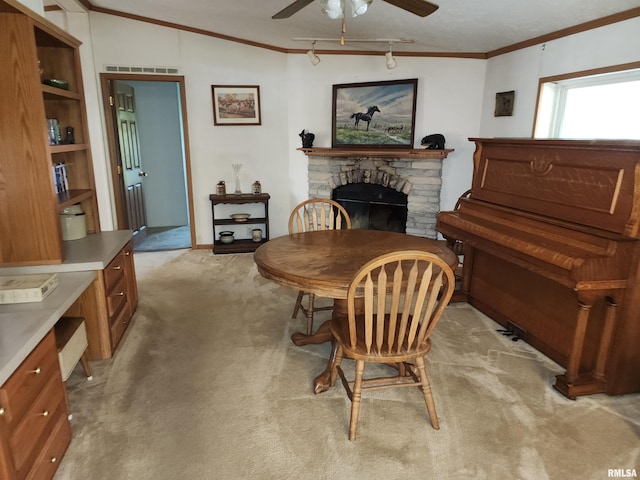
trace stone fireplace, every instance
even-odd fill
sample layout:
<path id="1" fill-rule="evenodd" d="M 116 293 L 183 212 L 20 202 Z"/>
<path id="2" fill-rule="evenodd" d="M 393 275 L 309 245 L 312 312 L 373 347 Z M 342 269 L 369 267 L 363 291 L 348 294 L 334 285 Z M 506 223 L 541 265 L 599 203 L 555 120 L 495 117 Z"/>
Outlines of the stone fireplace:
<path id="1" fill-rule="evenodd" d="M 435 223 L 440 204 L 442 161 L 451 150 L 398 150 L 364 151 L 321 148 L 300 149 L 308 156 L 308 198 L 332 198 L 335 189 L 350 184 L 371 184 L 392 189 L 407 196 L 406 223 L 403 231 L 409 234 L 431 238 L 436 238 Z"/>

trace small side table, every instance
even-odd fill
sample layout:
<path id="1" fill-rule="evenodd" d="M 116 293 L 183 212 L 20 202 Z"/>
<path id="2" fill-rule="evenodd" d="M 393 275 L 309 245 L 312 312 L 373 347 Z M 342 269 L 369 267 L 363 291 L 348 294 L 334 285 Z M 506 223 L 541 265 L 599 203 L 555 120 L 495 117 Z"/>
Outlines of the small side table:
<path id="1" fill-rule="evenodd" d="M 269 240 L 269 209 L 268 205 L 270 197 L 269 193 L 253 194 L 244 194 L 230 194 L 222 195 L 212 194 L 209 196 L 212 207 L 213 233 L 214 240 L 213 249 L 214 254 L 225 253 L 234 253 L 253 252 L 261 245 Z M 264 217 L 250 217 L 246 222 L 238 222 L 229 218 L 216 218 L 215 206 L 219 204 L 233 204 L 237 205 L 248 204 L 262 204 L 264 213 Z M 216 239 L 217 231 L 226 227 L 243 225 L 262 225 L 264 230 L 261 242 L 253 242 L 252 239 L 237 239 L 228 244 L 223 243 Z"/>

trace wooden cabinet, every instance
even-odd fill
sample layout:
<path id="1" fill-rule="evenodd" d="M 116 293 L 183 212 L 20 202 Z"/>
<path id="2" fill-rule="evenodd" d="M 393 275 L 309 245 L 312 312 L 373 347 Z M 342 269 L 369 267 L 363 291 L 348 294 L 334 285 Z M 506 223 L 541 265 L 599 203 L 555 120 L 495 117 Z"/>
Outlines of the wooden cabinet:
<path id="1" fill-rule="evenodd" d="M 80 42 L 32 12 L 15 0 L 0 0 L 0 76 L 3 92 L 0 108 L 0 149 L 3 153 L 0 163 L 0 266 L 20 265 L 55 264 L 64 261 L 64 250 L 59 215 L 64 208 L 80 203 L 85 213 L 88 233 L 100 232 L 92 162 L 89 145 L 84 97 L 78 49 Z M 47 119 L 58 119 L 64 141 L 66 126 L 72 127 L 74 132 L 74 144 L 50 145 L 47 129 Z M 54 167 L 58 164 L 65 164 L 68 188 L 64 193 L 56 193 L 54 182 Z M 43 84 L 41 80 L 53 78 L 67 81 L 68 90 Z"/>
<path id="2" fill-rule="evenodd" d="M 54 334 L 51 330 L 2 386 L 0 392 L 0 478 L 10 480 L 36 479 L 40 480 L 51 479 L 70 442 L 71 435 L 66 398 L 59 367 Z"/>
<path id="3" fill-rule="evenodd" d="M 102 360 L 112 357 L 126 330 L 130 324 L 138 302 L 137 286 L 133 258 L 133 242 L 130 240 L 113 258 L 106 267 L 98 271 L 96 280 L 65 313 L 66 316 L 75 316 L 85 318 L 88 342 L 88 359 L 93 360 Z"/>
<path id="4" fill-rule="evenodd" d="M 111 348 L 113 352 L 119 343 L 131 320 L 137 304 L 137 293 L 135 277 L 133 270 L 133 247 L 131 241 L 112 261 L 103 272 L 104 276 L 105 293 L 109 326 L 111 337 Z"/>
<path id="5" fill-rule="evenodd" d="M 260 194 L 231 194 L 223 195 L 211 194 L 210 199 L 212 206 L 213 232 L 214 242 L 213 251 L 215 254 L 222 253 L 238 253 L 255 251 L 260 245 L 269 240 L 269 219 L 268 204 L 270 195 L 266 193 Z M 264 217 L 255 217 L 251 216 L 247 221 L 239 222 L 229 217 L 216 216 L 216 206 L 223 204 L 231 204 L 235 205 L 254 204 L 262 204 Z M 240 226 L 246 228 L 245 226 L 263 229 L 261 242 L 254 242 L 249 234 L 245 234 L 250 238 L 244 239 L 240 235 L 233 242 L 227 244 L 220 242 L 219 237 L 220 231 L 231 229 L 236 229 Z"/>

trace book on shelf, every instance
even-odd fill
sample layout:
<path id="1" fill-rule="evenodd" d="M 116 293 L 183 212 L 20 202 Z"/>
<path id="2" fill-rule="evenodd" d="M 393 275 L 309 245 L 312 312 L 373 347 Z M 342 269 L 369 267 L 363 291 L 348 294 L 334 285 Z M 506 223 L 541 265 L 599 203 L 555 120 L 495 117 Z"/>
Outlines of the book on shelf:
<path id="1" fill-rule="evenodd" d="M 65 163 L 58 163 L 53 166 L 54 184 L 56 193 L 60 193 L 68 191 L 68 181 L 66 167 Z"/>
<path id="2" fill-rule="evenodd" d="M 49 295 L 58 285 L 58 278 L 56 273 L 51 274 L 16 275 L 12 276 L 0 276 L 0 304 L 9 304 L 20 303 L 37 302 L 41 301 Z"/>

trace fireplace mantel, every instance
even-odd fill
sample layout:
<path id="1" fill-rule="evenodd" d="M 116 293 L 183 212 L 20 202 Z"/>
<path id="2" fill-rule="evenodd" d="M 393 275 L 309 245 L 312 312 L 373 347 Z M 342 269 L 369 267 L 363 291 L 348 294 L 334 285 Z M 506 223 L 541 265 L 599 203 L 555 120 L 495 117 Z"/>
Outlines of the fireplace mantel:
<path id="1" fill-rule="evenodd" d="M 435 150 L 433 149 L 351 149 L 329 148 L 298 148 L 297 150 L 301 151 L 306 155 L 312 157 L 341 157 L 364 158 L 380 158 L 403 159 L 443 159 L 447 157 L 449 153 L 454 151 L 454 149 Z"/>

